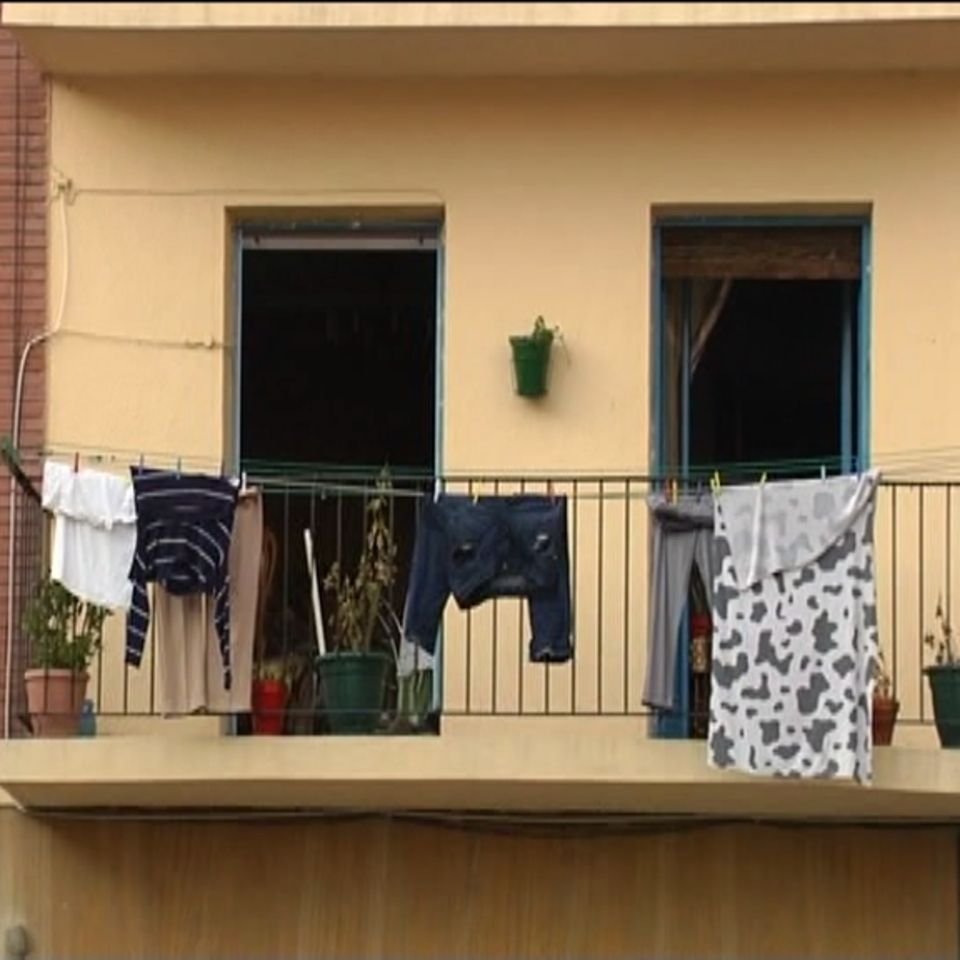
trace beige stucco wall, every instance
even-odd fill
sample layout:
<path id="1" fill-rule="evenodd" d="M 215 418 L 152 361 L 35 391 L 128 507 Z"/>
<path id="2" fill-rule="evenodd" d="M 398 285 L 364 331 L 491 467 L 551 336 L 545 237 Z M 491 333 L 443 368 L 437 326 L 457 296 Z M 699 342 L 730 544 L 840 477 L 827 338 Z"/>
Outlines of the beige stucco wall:
<path id="1" fill-rule="evenodd" d="M 336 85 L 313 83 L 124 81 L 54 86 L 51 148 L 53 168 L 73 185 L 67 206 L 69 279 L 62 333 L 50 346 L 49 438 L 52 443 L 220 457 L 223 450 L 224 341 L 228 340 L 225 225 L 231 208 L 405 203 L 444 206 L 447 219 L 445 450 L 448 469 L 518 468 L 641 471 L 647 466 L 650 208 L 659 204 L 873 204 L 874 219 L 872 447 L 877 453 L 957 444 L 960 424 L 931 412 L 950 404 L 951 373 L 960 357 L 960 338 L 950 337 L 960 281 L 949 241 L 960 217 L 960 191 L 954 189 L 960 78 L 927 78 L 610 82 Z M 519 403 L 511 394 L 505 337 L 541 313 L 564 329 L 571 360 L 558 363 L 554 392 L 543 410 Z M 51 303 L 58 303 L 63 257 L 59 217 L 53 214 Z"/>
<path id="2" fill-rule="evenodd" d="M 233 209 L 295 208 L 310 214 L 335 206 L 442 206 L 446 217 L 445 389 L 445 469 L 642 473 L 647 469 L 651 209 L 671 205 L 873 210 L 871 447 L 879 464 L 916 472 L 917 454 L 897 459 L 895 453 L 960 446 L 960 422 L 952 416 L 959 351 L 960 273 L 951 239 L 960 227 L 960 199 L 955 170 L 960 148 L 960 76 L 629 80 L 393 82 L 103 80 L 53 84 L 51 164 L 65 191 L 66 244 L 57 201 L 51 208 L 51 304 L 57 305 L 66 262 L 68 270 L 62 328 L 49 345 L 49 446 L 58 450 L 89 449 L 211 467 L 224 456 L 230 327 L 228 223 Z M 580 578 L 578 674 L 553 673 L 550 702 L 561 711 L 571 698 L 617 713 L 627 690 L 637 709 L 645 650 L 645 542 L 642 510 L 631 510 L 629 603 L 622 582 Z M 537 408 L 513 397 L 506 338 L 540 314 L 562 327 L 570 356 L 557 355 L 551 396 Z M 917 548 L 901 530 L 899 563 L 896 625 L 887 588 L 883 596 L 885 637 L 900 625 L 898 660 L 916 700 L 918 659 Z M 473 619 L 475 696 L 489 698 L 491 608 Z M 528 710 L 542 697 L 543 680 L 517 666 L 508 680 L 502 663 L 520 664 L 519 651 L 502 647 L 500 709 L 528 682 Z M 945 585 L 945 547 L 939 534 L 927 538 L 925 610 Z M 624 563 L 623 506 L 604 511 L 606 562 Z M 464 702 L 462 647 L 451 643 L 446 692 L 450 702 Z M 598 694 L 597 603 L 605 610 L 607 647 Z M 503 604 L 501 638 L 517 634 L 517 611 Z M 581 517 L 581 537 L 600 521 L 588 503 Z M 925 522 L 934 531 L 944 523 L 927 503 Z M 583 549 L 578 563 L 589 571 L 598 557 Z M 918 514 L 902 507 L 900 523 L 918 523 Z"/>

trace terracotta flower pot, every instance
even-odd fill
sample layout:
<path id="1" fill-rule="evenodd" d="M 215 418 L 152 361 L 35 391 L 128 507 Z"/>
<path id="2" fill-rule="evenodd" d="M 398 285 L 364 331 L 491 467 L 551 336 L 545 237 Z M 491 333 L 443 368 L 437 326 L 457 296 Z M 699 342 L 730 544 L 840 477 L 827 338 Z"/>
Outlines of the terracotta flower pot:
<path id="1" fill-rule="evenodd" d="M 891 698 L 881 697 L 875 697 L 873 702 L 872 735 L 874 745 L 885 746 L 891 745 L 894 733 L 896 722 L 900 707 L 899 701 Z"/>
<path id="2" fill-rule="evenodd" d="M 26 671 L 24 675 L 28 706 L 34 736 L 48 738 L 79 736 L 81 716 L 89 679 L 88 673 L 61 669 L 37 669 Z"/>

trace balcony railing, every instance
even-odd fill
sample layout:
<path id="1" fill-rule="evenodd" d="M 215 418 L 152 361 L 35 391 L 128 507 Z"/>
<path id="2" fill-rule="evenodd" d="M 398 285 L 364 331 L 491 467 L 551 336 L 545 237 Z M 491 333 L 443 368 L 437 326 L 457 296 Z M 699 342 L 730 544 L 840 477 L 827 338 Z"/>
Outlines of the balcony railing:
<path id="1" fill-rule="evenodd" d="M 410 679 L 399 682 L 390 670 L 380 727 L 387 730 L 410 730 L 396 719 L 407 711 L 419 716 L 413 730 L 437 732 L 442 717 L 602 718 L 651 716 L 642 699 L 647 654 L 648 622 L 649 515 L 646 499 L 653 486 L 648 478 L 595 476 L 430 478 L 393 475 L 386 493 L 388 518 L 397 546 L 397 576 L 389 600 L 398 617 L 402 615 L 419 515 L 424 503 L 438 491 L 481 496 L 527 493 L 566 498 L 575 655 L 568 663 L 536 664 L 528 659 L 530 632 L 526 600 L 497 599 L 463 612 L 451 599 L 446 606 L 436 660 L 420 655 L 415 707 L 411 707 Z M 263 490 L 264 525 L 276 543 L 276 574 L 267 599 L 261 661 L 283 662 L 291 679 L 291 698 L 283 714 L 286 734 L 329 733 L 331 705 L 323 705 L 314 668 L 318 649 L 304 530 L 310 530 L 328 644 L 332 599 L 323 589 L 323 578 L 335 561 L 351 571 L 361 550 L 371 499 L 379 495 L 376 473 L 250 469 L 246 482 Z M 960 483 L 884 481 L 879 489 L 875 527 L 880 636 L 894 692 L 901 704 L 896 743 L 932 734 L 932 708 L 922 669 L 932 658 L 922 638 L 934 628 L 934 612 L 940 602 L 948 617 L 960 573 Z M 123 731 L 125 718 L 163 716 L 156 652 L 161 639 L 153 616 L 143 664 L 137 669 L 124 664 L 124 615 L 109 619 L 101 652 L 92 665 L 88 694 L 99 732 Z M 41 569 L 44 544 L 34 470 L 11 477 L 17 499 L 13 580 L 15 595 L 11 677 L 14 736 L 27 724 L 21 674 L 30 657 L 21 623 L 24 587 Z M 689 704 L 674 717 L 638 727 L 642 735 L 703 736 L 708 690 L 690 670 Z M 247 732 L 248 717 L 233 717 L 234 732 Z"/>

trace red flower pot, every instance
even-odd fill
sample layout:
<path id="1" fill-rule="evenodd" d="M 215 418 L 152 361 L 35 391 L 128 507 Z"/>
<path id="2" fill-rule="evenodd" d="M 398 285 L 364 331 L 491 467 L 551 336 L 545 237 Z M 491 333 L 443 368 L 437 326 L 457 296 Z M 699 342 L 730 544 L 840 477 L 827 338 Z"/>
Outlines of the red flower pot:
<path id="1" fill-rule="evenodd" d="M 252 720 L 254 733 L 260 735 L 282 736 L 288 692 L 285 681 L 269 680 L 260 680 L 253 683 L 252 694 Z"/>
<path id="2" fill-rule="evenodd" d="M 690 619 L 691 627 L 691 635 L 694 637 L 703 637 L 708 639 L 712 639 L 712 626 L 710 614 L 693 614 Z"/>

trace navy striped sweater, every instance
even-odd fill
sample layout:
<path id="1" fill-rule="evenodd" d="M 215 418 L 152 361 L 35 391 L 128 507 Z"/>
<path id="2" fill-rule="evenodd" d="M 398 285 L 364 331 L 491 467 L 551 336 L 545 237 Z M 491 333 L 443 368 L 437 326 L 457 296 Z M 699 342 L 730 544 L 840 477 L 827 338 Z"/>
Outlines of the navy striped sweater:
<path id="1" fill-rule="evenodd" d="M 223 668 L 225 690 L 231 687 L 229 582 L 228 559 L 238 492 L 237 484 L 224 478 L 136 467 L 131 467 L 137 515 L 137 542 L 130 575 L 133 587 L 126 634 L 126 663 L 138 667 L 142 660 L 150 618 L 147 583 L 160 582 L 172 595 L 209 594 L 214 598 L 214 618 Z"/>

